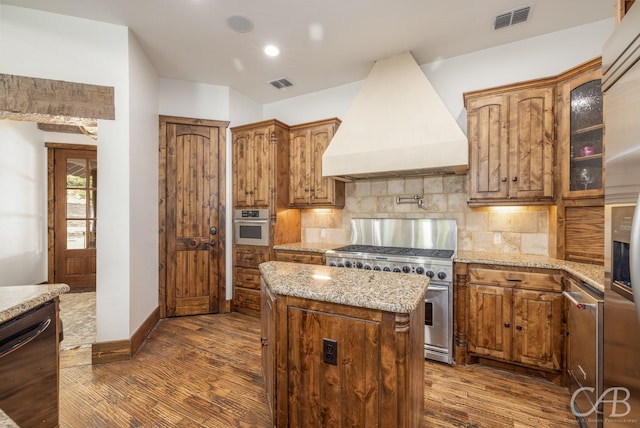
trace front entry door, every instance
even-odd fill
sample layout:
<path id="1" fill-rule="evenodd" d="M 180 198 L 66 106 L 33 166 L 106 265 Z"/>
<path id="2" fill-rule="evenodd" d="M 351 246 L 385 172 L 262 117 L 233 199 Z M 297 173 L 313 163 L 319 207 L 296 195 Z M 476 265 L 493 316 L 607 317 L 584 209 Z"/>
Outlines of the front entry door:
<path id="1" fill-rule="evenodd" d="M 224 296 L 224 184 L 225 140 L 224 136 L 226 125 L 211 126 L 210 121 L 191 120 L 161 117 L 160 139 L 161 247 L 161 300 L 164 296 L 164 316 L 176 316 L 215 313 L 219 312 L 220 299 Z"/>
<path id="2" fill-rule="evenodd" d="M 97 153 L 95 147 L 87 146 L 79 146 L 73 149 L 53 148 L 53 166 L 54 196 L 53 201 L 54 231 L 53 282 L 58 283 L 65 283 L 75 290 L 95 290 L 96 280 L 96 254 L 97 164 Z"/>

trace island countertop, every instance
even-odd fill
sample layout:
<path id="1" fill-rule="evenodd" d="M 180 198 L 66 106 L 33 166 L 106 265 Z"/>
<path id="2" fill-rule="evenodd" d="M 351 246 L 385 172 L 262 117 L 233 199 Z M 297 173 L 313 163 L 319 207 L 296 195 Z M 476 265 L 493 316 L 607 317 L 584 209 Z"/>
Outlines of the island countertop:
<path id="1" fill-rule="evenodd" d="M 424 304 L 424 296 L 428 288 L 429 278 L 421 275 L 398 275 L 392 272 L 366 271 L 325 266 L 285 262 L 276 262 L 272 261 L 260 264 L 259 269 L 269 287 L 275 294 L 298 297 L 308 299 L 398 313 L 411 313 L 420 304 Z"/>
<path id="2" fill-rule="evenodd" d="M 60 295 L 69 291 L 69 286 L 65 284 L 44 284 L 40 285 L 0 286 L 0 324 L 21 315 L 38 306 Z"/>

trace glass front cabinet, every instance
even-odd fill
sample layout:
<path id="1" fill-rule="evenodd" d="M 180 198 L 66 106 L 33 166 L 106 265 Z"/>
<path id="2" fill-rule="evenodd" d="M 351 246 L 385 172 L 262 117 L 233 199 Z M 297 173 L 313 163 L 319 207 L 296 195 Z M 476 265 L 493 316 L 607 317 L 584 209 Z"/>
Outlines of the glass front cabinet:
<path id="1" fill-rule="evenodd" d="M 558 84 L 559 103 L 558 126 L 559 160 L 558 164 L 562 171 L 562 183 L 561 190 L 564 199 L 599 197 L 603 196 L 604 185 L 603 180 L 604 153 L 605 149 L 604 140 L 603 97 L 601 89 L 601 69 L 599 65 L 566 78 Z"/>

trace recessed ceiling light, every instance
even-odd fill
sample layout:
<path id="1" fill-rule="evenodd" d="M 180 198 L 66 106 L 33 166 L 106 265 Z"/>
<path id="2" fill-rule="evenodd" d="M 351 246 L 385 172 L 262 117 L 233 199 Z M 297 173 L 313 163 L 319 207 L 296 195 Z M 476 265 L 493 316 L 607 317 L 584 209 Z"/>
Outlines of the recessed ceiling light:
<path id="1" fill-rule="evenodd" d="M 279 48 L 274 45 L 268 45 L 264 47 L 264 53 L 269 56 L 274 57 L 279 55 L 281 53 L 280 52 Z"/>
<path id="2" fill-rule="evenodd" d="M 252 21 L 245 17 L 240 15 L 231 15 L 226 18 L 226 22 L 229 27 L 234 31 L 241 33 L 247 33 L 253 31 L 254 25 Z"/>

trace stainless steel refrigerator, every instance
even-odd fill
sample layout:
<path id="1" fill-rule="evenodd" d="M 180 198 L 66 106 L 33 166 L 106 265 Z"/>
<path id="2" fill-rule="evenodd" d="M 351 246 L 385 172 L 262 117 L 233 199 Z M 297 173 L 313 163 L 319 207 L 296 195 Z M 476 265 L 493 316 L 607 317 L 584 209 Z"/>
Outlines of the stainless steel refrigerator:
<path id="1" fill-rule="evenodd" d="M 606 153 L 605 158 L 605 277 L 603 374 L 604 378 L 604 391 L 595 401 L 602 404 L 602 417 L 605 427 L 625 427 L 640 426 L 640 208 L 637 208 L 640 191 L 640 5 L 636 4 L 629 11 L 607 41 L 603 50 L 603 89 L 604 93 Z"/>

